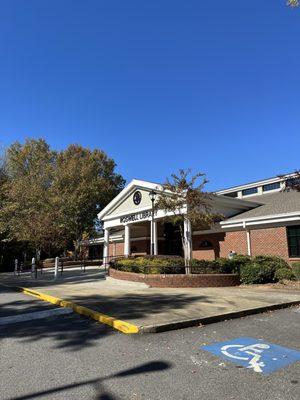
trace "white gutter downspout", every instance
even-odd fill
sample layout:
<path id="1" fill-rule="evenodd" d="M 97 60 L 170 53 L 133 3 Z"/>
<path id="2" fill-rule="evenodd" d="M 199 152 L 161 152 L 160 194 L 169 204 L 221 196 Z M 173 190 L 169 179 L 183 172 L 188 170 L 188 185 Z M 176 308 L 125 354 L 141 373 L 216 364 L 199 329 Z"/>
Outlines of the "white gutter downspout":
<path id="1" fill-rule="evenodd" d="M 247 247 L 247 252 L 248 256 L 251 256 L 251 243 L 250 230 L 246 228 L 246 221 L 243 221 L 243 227 L 246 231 Z"/>

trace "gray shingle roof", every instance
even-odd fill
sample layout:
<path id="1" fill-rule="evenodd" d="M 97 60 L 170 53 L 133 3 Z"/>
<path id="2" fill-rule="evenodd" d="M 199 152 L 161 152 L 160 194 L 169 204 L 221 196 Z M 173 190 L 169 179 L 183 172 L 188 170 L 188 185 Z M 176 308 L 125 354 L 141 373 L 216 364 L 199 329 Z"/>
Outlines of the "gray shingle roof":
<path id="1" fill-rule="evenodd" d="M 231 221 L 258 217 L 269 216 L 279 214 L 289 213 L 296 212 L 300 211 L 300 192 L 291 191 L 289 192 L 277 192 L 272 194 L 268 194 L 257 196 L 251 196 L 251 201 L 262 203 L 262 205 L 245 212 L 239 214 L 227 219 L 226 221 Z"/>

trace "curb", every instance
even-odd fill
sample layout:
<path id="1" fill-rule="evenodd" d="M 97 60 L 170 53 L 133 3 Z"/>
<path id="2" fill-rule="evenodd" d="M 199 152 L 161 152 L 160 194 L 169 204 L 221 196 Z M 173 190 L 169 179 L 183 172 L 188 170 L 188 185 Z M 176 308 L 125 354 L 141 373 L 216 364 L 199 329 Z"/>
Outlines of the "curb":
<path id="1" fill-rule="evenodd" d="M 113 328 L 123 333 L 128 334 L 134 334 L 139 333 L 139 327 L 130 323 L 109 316 L 72 302 L 67 300 L 65 300 L 33 290 L 28 288 L 22 287 L 15 287 L 7 285 L 1 284 L 1 285 L 19 292 L 36 297 L 41 300 L 54 304 L 61 307 L 71 308 L 75 312 L 81 315 L 83 315 L 95 320 L 98 322 L 108 325 Z"/>
<path id="2" fill-rule="evenodd" d="M 207 325 L 209 324 L 247 316 L 261 313 L 269 311 L 282 309 L 298 305 L 300 305 L 300 300 L 292 301 L 292 302 L 272 304 L 273 305 L 260 307 L 233 312 L 201 318 L 186 320 L 178 321 L 165 324 L 150 325 L 144 326 L 139 326 L 139 333 L 158 333 L 166 331 L 181 329 L 198 325 Z"/>
<path id="3" fill-rule="evenodd" d="M 62 299 L 33 290 L 29 288 L 11 286 L 1 283 L 1 285 L 19 292 L 36 297 L 41 300 L 54 304 L 61 307 L 71 308 L 74 312 L 88 317 L 96 321 L 107 325 L 125 334 L 134 334 L 157 333 L 191 327 L 199 325 L 206 325 L 228 320 L 266 312 L 276 310 L 287 308 L 294 306 L 300 305 L 300 300 L 283 303 L 279 303 L 266 306 L 249 309 L 206 317 L 179 321 L 162 324 L 139 326 L 117 319 L 72 302 L 67 300 Z"/>

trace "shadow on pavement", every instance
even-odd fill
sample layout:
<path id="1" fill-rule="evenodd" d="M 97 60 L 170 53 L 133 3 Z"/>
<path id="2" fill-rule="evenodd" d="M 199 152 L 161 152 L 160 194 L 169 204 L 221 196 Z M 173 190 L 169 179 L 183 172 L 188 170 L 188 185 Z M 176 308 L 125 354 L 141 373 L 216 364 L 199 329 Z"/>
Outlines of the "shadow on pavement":
<path id="1" fill-rule="evenodd" d="M 152 293 L 147 294 L 137 293 L 136 295 L 132 293 L 122 294 L 111 296 L 98 294 L 89 299 L 88 297 L 79 295 L 75 296 L 68 296 L 68 299 L 74 302 L 105 314 L 129 321 L 134 320 L 141 319 L 147 316 L 149 313 L 158 315 L 169 310 L 170 308 L 179 310 L 192 303 L 198 302 L 202 302 L 207 304 L 213 301 L 205 295 L 188 295 L 181 293 L 163 293 L 158 294 Z"/>
<path id="2" fill-rule="evenodd" d="M 33 323 L 27 322 L 0 326 L 0 340 L 7 337 L 19 339 L 25 343 L 34 341 L 38 343 L 42 339 L 47 338 L 51 339 L 57 348 L 67 348 L 71 351 L 76 350 L 83 346 L 89 346 L 96 345 L 96 341 L 102 339 L 106 336 L 117 333 L 114 329 L 74 313 L 62 316 L 52 316 L 48 318 L 37 320 Z M 177 293 L 167 294 L 162 293 L 158 295 L 155 294 L 126 293 L 116 296 L 100 295 L 95 295 L 89 300 L 85 295 L 76 295 L 67 299 L 113 317 L 127 321 L 134 319 L 139 319 L 146 318 L 149 313 L 154 314 L 164 313 L 171 307 L 179 310 L 189 304 L 200 301 L 205 302 L 211 302 L 204 295 L 194 296 Z M 41 301 L 35 298 L 23 295 L 25 299 L 5 301 L 1 300 L 1 295 L 8 291 L 0 285 L 0 317 L 17 315 L 41 310 L 41 307 L 46 308 L 56 308 L 49 303 Z"/>
<path id="3" fill-rule="evenodd" d="M 29 394 L 11 398 L 7 400 L 28 400 L 36 398 L 46 398 L 45 396 L 61 392 L 78 388 L 84 386 L 88 385 L 92 385 L 96 393 L 94 399 L 97 400 L 117 400 L 118 398 L 109 393 L 104 387 L 103 382 L 108 380 L 141 374 L 152 373 L 163 371 L 172 367 L 172 366 L 169 362 L 159 361 L 152 361 L 130 369 L 125 370 L 115 374 L 110 375 L 105 377 L 77 382 L 57 387 L 50 389 Z"/>
<path id="4" fill-rule="evenodd" d="M 59 271 L 56 282 L 54 279 L 54 269 L 44 271 L 42 274 L 39 271 L 37 279 L 33 278 L 30 273 L 24 273 L 19 276 L 12 273 L 2 273 L 0 276 L 1 280 L 0 283 L 6 284 L 12 286 L 18 286 L 32 288 L 36 286 L 43 287 L 55 283 L 55 285 L 69 284 L 98 282 L 98 281 L 106 278 L 106 273 L 104 269 L 95 268 L 91 269 L 87 269 L 85 273 L 80 268 L 76 269 L 72 268 L 66 268 L 62 275 Z"/>

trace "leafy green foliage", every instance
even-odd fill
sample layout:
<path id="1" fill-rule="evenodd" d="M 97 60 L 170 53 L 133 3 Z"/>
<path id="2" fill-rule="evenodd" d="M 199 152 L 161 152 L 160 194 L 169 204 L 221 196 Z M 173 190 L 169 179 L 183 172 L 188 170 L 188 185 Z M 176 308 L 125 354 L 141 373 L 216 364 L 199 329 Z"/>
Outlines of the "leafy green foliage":
<path id="1" fill-rule="evenodd" d="M 44 140 L 32 140 L 28 139 L 24 145 L 17 143 L 12 144 L 7 150 L 6 157 L 6 179 L 3 186 L 3 198 L 2 207 L 0 211 L 0 232 L 6 232 L 9 240 L 16 240 L 31 243 L 35 249 L 47 248 L 55 244 L 57 232 L 55 228 L 54 221 L 58 211 L 53 209 L 49 193 L 54 172 L 54 159 L 55 155 Z"/>
<path id="2" fill-rule="evenodd" d="M 223 274 L 240 273 L 241 282 L 245 284 L 261 284 L 273 282 L 284 279 L 292 279 L 296 277 L 286 261 L 278 257 L 270 256 L 258 256 L 253 258 L 243 255 L 235 255 L 232 259 L 222 258 L 214 260 L 204 260 L 192 259 L 190 265 L 190 270 L 191 274 Z M 116 269 L 123 271 L 150 274 L 165 274 L 184 273 L 184 259 L 177 256 L 145 256 L 141 257 L 135 257 L 118 259 L 112 262 L 111 266 Z"/>
<path id="3" fill-rule="evenodd" d="M 300 280 L 300 262 L 295 262 L 293 263 L 292 264 L 292 270 L 296 279 L 296 280 Z"/>
<path id="4" fill-rule="evenodd" d="M 283 259 L 279 257 L 275 256 L 271 256 L 262 255 L 258 256 L 257 256 L 252 259 L 253 261 L 254 262 L 260 265 L 268 266 L 274 273 L 278 269 L 285 268 L 289 268 L 289 264 Z"/>
<path id="5" fill-rule="evenodd" d="M 287 6 L 294 8 L 299 6 L 300 4 L 299 0 L 287 0 Z"/>
<path id="6" fill-rule="evenodd" d="M 151 274 L 170 273 L 168 274 L 177 273 L 184 273 L 184 268 L 182 267 L 184 264 L 184 258 L 177 256 L 138 256 L 140 257 L 128 258 L 122 258 L 114 260 L 110 263 L 113 268 L 122 271 L 140 273 Z"/>
<path id="7" fill-rule="evenodd" d="M 115 164 L 113 160 L 109 159 L 103 151 L 96 149 L 92 151 L 77 145 L 70 145 L 67 149 L 58 153 L 56 159 L 55 173 L 52 190 L 54 207 L 60 211 L 56 222 L 59 228 L 61 237 L 68 241 L 72 240 L 75 244 L 75 248 L 78 252 L 79 243 L 83 236 L 93 235 L 97 214 L 100 210 L 114 198 L 124 186 L 124 181 L 122 177 L 114 172 Z"/>
<path id="8" fill-rule="evenodd" d="M 50 256 L 52 249 L 58 251 L 76 243 L 76 249 L 84 234 L 93 234 L 97 213 L 124 187 L 124 180 L 120 175 L 115 173 L 115 163 L 101 150 L 90 150 L 77 145 L 71 145 L 65 150 L 58 152 L 53 151 L 43 139 L 28 139 L 23 145 L 17 142 L 11 145 L 6 151 L 5 168 L 5 175 L 0 172 L 0 234 L 5 234 L 9 240 L 15 240 L 25 242 L 37 250 L 43 250 Z"/>
<path id="9" fill-rule="evenodd" d="M 178 175 L 174 174 L 171 175 L 171 180 L 167 179 L 165 184 L 163 184 L 163 191 L 159 194 L 154 207 L 158 210 L 164 210 L 169 216 L 165 218 L 167 220 L 175 225 L 179 225 L 186 263 L 187 266 L 190 256 L 187 250 L 187 243 L 185 243 L 183 228 L 183 224 L 185 220 L 189 220 L 193 226 L 199 229 L 209 228 L 215 221 L 220 219 L 222 216 L 212 213 L 212 194 L 204 191 L 207 181 L 204 173 L 198 173 L 192 176 L 191 177 L 191 169 L 186 170 L 180 169 Z"/>
<path id="10" fill-rule="evenodd" d="M 246 264 L 241 268 L 240 275 L 241 282 L 245 284 L 261 284 L 265 283 L 272 282 L 274 274 L 270 268 L 259 264 L 257 263 L 251 262 L 248 264 Z"/>
<path id="11" fill-rule="evenodd" d="M 276 269 L 274 276 L 275 280 L 281 282 L 284 280 L 295 280 L 295 276 L 291 268 L 281 268 L 277 270 Z"/>
<path id="12" fill-rule="evenodd" d="M 247 284 L 259 284 L 275 282 L 279 279 L 276 275 L 276 271 L 283 269 L 289 269 L 289 265 L 286 261 L 279 257 L 273 256 L 268 256 L 260 255 L 262 256 L 257 256 L 251 259 L 240 267 L 240 274 L 241 282 Z"/>
<path id="13" fill-rule="evenodd" d="M 237 268 L 235 264 L 231 262 L 231 260 L 224 258 L 218 258 L 220 259 L 212 260 L 213 261 L 205 260 L 201 260 L 193 259 L 191 262 L 191 273 L 194 274 L 226 274 L 235 273 L 237 272 Z"/>
<path id="14" fill-rule="evenodd" d="M 179 175 L 173 174 L 171 176 L 171 180 L 167 179 L 165 184 L 163 184 L 163 192 L 158 197 L 155 205 L 157 209 L 161 209 L 170 214 L 167 218 L 169 221 L 175 224 L 183 222 L 186 218 L 190 220 L 192 224 L 197 225 L 197 227 L 209 227 L 214 221 L 216 216 L 211 211 L 211 206 L 212 194 L 204 191 L 207 181 L 204 173 L 198 173 L 190 177 L 191 170 L 187 170 L 179 169 Z"/>

